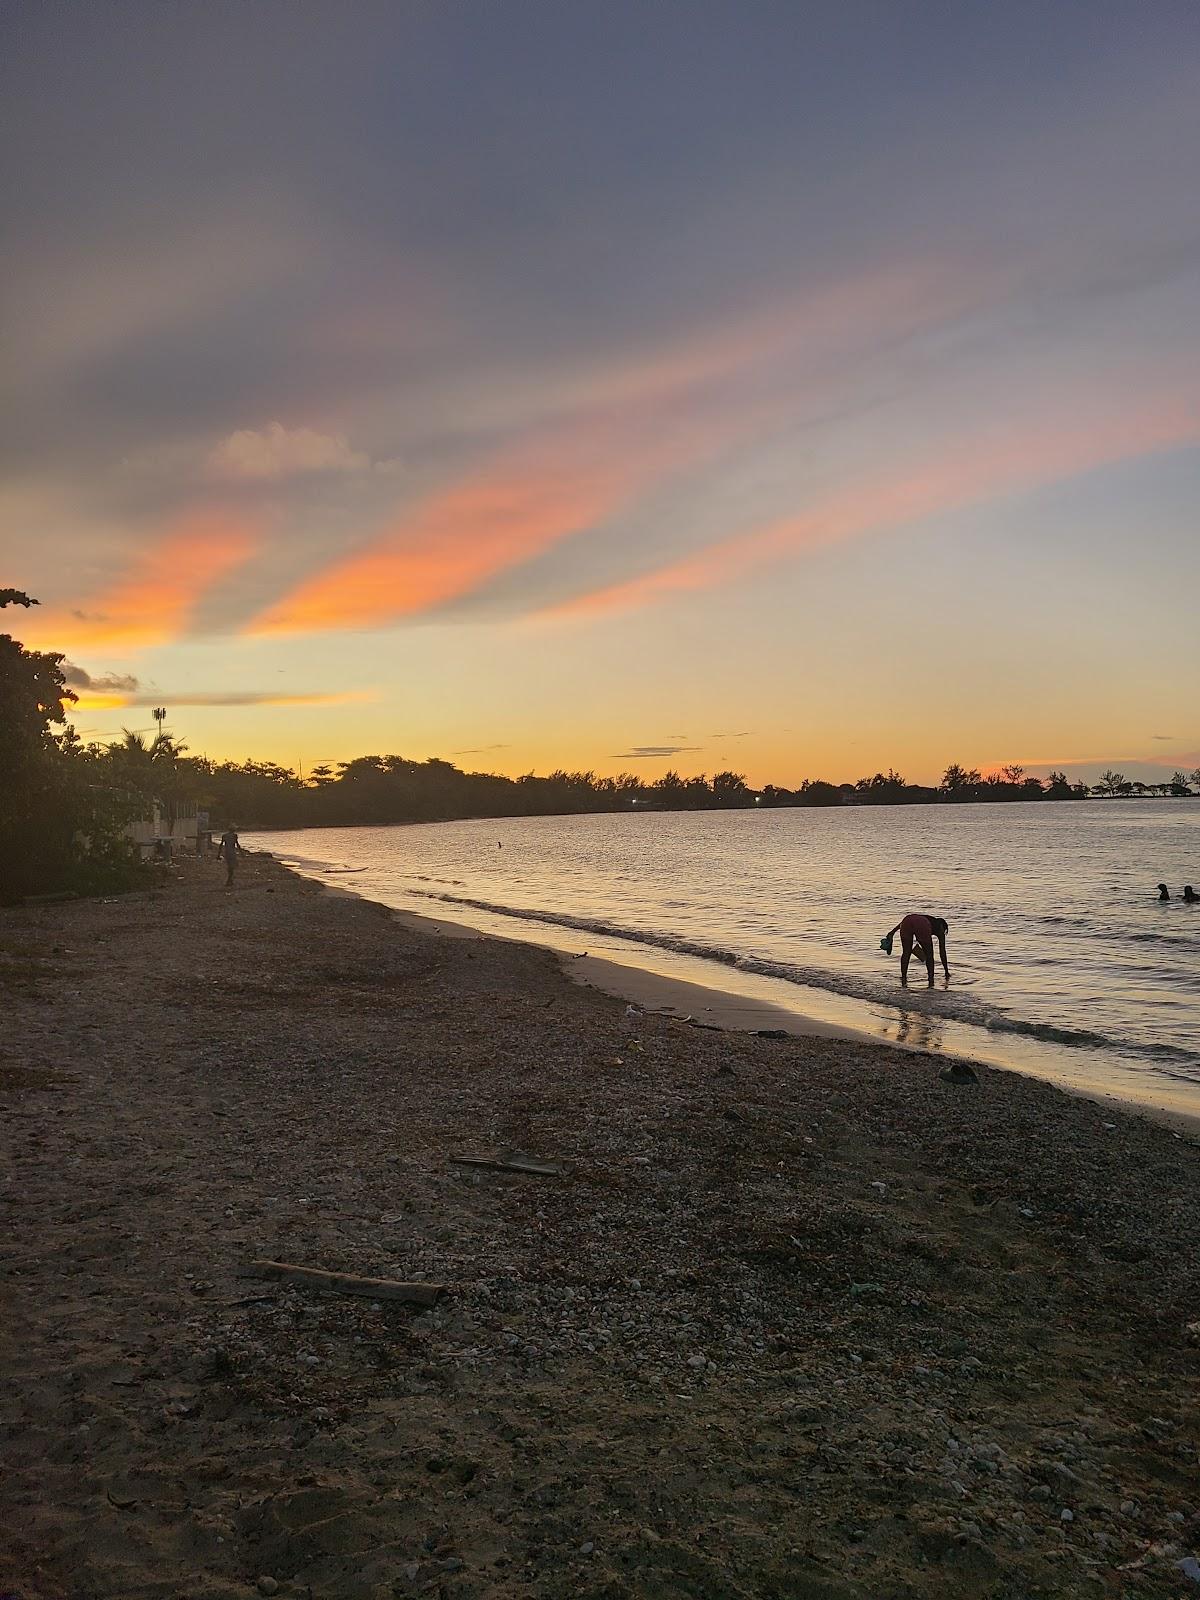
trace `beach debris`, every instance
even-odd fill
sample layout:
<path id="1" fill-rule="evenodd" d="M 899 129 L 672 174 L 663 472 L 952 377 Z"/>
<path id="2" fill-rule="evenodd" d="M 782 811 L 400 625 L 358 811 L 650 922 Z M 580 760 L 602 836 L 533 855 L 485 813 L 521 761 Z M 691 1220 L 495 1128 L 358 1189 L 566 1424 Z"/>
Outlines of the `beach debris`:
<path id="1" fill-rule="evenodd" d="M 959 1085 L 978 1084 L 979 1080 L 977 1075 L 973 1068 L 965 1062 L 955 1061 L 942 1069 L 938 1076 L 940 1080 Z"/>
<path id="2" fill-rule="evenodd" d="M 626 1018 L 639 1018 L 644 1014 L 641 1008 L 631 1003 L 626 1006 L 624 1014 Z"/>
<path id="3" fill-rule="evenodd" d="M 448 1158 L 452 1164 L 537 1176 L 554 1177 L 569 1176 L 574 1170 L 574 1163 L 568 1161 L 540 1159 L 516 1150 L 489 1153 L 452 1155 Z"/>
<path id="4" fill-rule="evenodd" d="M 776 1028 L 755 1030 L 756 1037 L 773 1040 L 786 1040 L 789 1036 L 786 1030 Z"/>
<path id="5" fill-rule="evenodd" d="M 271 1278 L 337 1293 L 362 1296 L 374 1300 L 389 1300 L 431 1306 L 447 1291 L 447 1285 L 420 1283 L 353 1275 L 258 1258 L 239 1270 L 240 1277 Z"/>

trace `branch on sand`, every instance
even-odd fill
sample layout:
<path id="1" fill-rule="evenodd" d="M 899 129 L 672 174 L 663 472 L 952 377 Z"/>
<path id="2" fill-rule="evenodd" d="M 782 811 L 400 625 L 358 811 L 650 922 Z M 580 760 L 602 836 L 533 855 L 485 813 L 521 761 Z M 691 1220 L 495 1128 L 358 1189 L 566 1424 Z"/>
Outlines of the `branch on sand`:
<path id="1" fill-rule="evenodd" d="M 389 1300 L 428 1306 L 433 1306 L 448 1289 L 445 1284 L 426 1284 L 345 1274 L 264 1259 L 251 1262 L 238 1273 L 243 1278 L 271 1278 L 336 1293 L 355 1295 L 378 1300 Z"/>

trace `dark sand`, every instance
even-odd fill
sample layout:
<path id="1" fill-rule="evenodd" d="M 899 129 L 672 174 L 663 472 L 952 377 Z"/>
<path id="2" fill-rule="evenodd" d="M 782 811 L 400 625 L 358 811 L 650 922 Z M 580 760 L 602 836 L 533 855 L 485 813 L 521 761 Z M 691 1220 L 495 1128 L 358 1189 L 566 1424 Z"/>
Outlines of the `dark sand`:
<path id="1" fill-rule="evenodd" d="M 330 894 L 251 857 L 231 895 L 217 867 L 191 867 L 154 894 L 0 912 L 3 1354 L 0 1594 L 34 1597 L 372 1596 L 789 1597 L 832 1600 L 1200 1594 L 1178 1563 L 1199 1553 L 1200 1152 L 1180 1133 L 1013 1074 L 979 1069 L 977 1085 L 945 1083 L 934 1060 L 840 1037 L 774 1040 L 694 1029 L 564 981 L 555 958 L 531 946 L 423 933 L 365 902 Z M 449 1283 L 435 1312 L 240 1278 L 239 1267 L 258 1255 L 361 1274 Z M 453 1167 L 451 1153 L 509 1147 L 576 1163 L 570 1177 L 538 1178 Z"/>

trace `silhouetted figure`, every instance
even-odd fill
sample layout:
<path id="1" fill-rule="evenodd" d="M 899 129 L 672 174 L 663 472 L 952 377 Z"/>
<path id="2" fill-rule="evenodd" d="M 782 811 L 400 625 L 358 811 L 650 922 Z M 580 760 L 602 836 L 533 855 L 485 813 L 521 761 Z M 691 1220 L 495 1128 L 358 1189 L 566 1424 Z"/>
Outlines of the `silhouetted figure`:
<path id="1" fill-rule="evenodd" d="M 947 923 L 945 919 L 924 914 L 908 914 L 885 937 L 881 945 L 890 955 L 892 939 L 896 932 L 900 933 L 902 945 L 900 964 L 902 985 L 907 986 L 907 974 L 914 946 L 918 949 L 927 969 L 929 987 L 934 987 L 934 943 L 936 939 L 945 976 L 949 978 L 946 948 Z"/>
<path id="2" fill-rule="evenodd" d="M 1159 891 L 1158 898 L 1159 902 L 1168 902 L 1171 898 L 1167 886 L 1163 883 L 1159 883 L 1157 887 Z"/>
<path id="3" fill-rule="evenodd" d="M 218 860 L 224 859 L 227 871 L 225 887 L 232 887 L 237 857 L 243 851 L 235 828 L 231 824 L 222 835 L 217 852 Z"/>
<path id="4" fill-rule="evenodd" d="M 1200 896 L 1197 896 L 1192 886 L 1189 884 L 1184 886 L 1183 893 L 1183 899 L 1185 903 L 1190 904 L 1200 903 Z"/>

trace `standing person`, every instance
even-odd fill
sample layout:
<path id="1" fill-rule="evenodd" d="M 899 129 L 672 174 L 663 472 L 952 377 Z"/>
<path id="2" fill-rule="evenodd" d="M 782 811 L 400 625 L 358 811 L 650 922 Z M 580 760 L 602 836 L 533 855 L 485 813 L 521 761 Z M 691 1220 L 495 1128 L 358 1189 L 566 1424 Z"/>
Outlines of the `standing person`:
<path id="1" fill-rule="evenodd" d="M 227 870 L 226 887 L 233 887 L 236 858 L 242 851 L 235 827 L 231 823 L 222 835 L 217 852 L 218 860 L 224 859 Z"/>
<path id="2" fill-rule="evenodd" d="M 945 976 L 949 979 L 946 949 L 947 921 L 940 917 L 910 913 L 880 941 L 887 954 L 891 954 L 891 942 L 896 932 L 900 933 L 902 942 L 901 965 L 901 984 L 907 987 L 907 975 L 914 944 L 926 965 L 929 988 L 934 987 L 934 943 L 936 939 Z"/>

